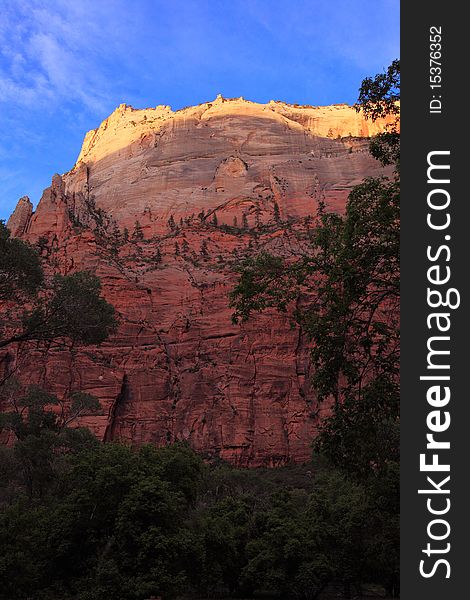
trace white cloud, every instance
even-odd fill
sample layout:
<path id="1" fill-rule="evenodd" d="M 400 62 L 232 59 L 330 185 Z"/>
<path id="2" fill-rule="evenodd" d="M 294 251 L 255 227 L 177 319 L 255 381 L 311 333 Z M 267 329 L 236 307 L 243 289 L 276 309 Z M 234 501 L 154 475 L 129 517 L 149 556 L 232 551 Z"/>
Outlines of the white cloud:
<path id="1" fill-rule="evenodd" d="M 77 102 L 92 112 L 102 111 L 109 96 L 109 82 L 100 69 L 99 60 L 103 55 L 103 49 L 92 43 L 98 32 L 99 23 L 91 18 L 95 12 L 90 2 L 70 2 L 52 1 L 45 4 L 36 0 L 7 1 L 0 23 L 0 31 L 6 41 L 0 62 L 0 101 L 38 108 L 53 107 L 64 101 Z"/>

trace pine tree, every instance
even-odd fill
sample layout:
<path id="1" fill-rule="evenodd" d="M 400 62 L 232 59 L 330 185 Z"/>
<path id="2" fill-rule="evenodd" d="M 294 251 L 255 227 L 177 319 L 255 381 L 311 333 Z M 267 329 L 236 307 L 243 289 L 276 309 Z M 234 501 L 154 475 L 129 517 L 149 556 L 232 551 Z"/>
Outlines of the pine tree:
<path id="1" fill-rule="evenodd" d="M 179 256 L 180 254 L 180 250 L 178 242 L 176 240 L 175 244 L 174 249 L 175 247 L 175 256 Z"/>
<path id="2" fill-rule="evenodd" d="M 155 261 L 157 264 L 161 263 L 162 259 L 162 255 L 159 247 L 158 246 L 155 255 Z"/>
<path id="3" fill-rule="evenodd" d="M 280 223 L 281 219 L 280 215 L 280 211 L 278 203 L 275 200 L 274 205 L 274 219 L 276 223 Z"/>
<path id="4" fill-rule="evenodd" d="M 173 214 L 171 214 L 168 220 L 168 225 L 171 231 L 173 231 L 176 229 L 176 225 Z"/>
<path id="5" fill-rule="evenodd" d="M 214 226 L 218 226 L 218 220 L 216 212 L 214 212 L 212 218 L 212 223 Z"/>
<path id="6" fill-rule="evenodd" d="M 141 224 L 138 220 L 135 221 L 134 230 L 132 236 L 133 241 L 134 240 L 143 240 L 144 236 Z"/>
<path id="7" fill-rule="evenodd" d="M 124 243 L 127 243 L 129 240 L 129 231 L 127 227 L 123 229 L 123 239 Z"/>
<path id="8" fill-rule="evenodd" d="M 187 254 L 189 251 L 189 245 L 186 239 L 184 239 L 182 243 L 182 250 L 183 254 Z"/>
<path id="9" fill-rule="evenodd" d="M 119 246 L 121 245 L 122 241 L 122 237 L 119 228 L 115 222 L 110 236 L 111 253 L 114 255 L 118 255 Z"/>

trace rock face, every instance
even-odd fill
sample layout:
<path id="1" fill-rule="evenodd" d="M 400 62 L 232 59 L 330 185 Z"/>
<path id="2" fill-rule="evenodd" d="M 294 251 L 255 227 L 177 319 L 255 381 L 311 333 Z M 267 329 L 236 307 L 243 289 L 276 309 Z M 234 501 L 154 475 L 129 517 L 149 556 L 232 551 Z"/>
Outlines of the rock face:
<path id="1" fill-rule="evenodd" d="M 116 307 L 121 322 L 117 335 L 99 347 L 69 351 L 31 347 L 10 348 L 8 365 L 22 381 L 38 384 L 62 396 L 77 388 L 98 396 L 104 413 L 81 420 L 101 438 L 162 444 L 186 438 L 196 450 L 243 465 L 274 465 L 307 459 L 324 408 L 319 406 L 309 383 L 309 347 L 301 329 L 292 326 L 289 317 L 267 312 L 244 325 L 232 325 L 228 295 L 236 279 L 236 268 L 243 258 L 264 249 L 288 255 L 300 246 L 321 199 L 330 210 L 343 210 L 349 189 L 367 175 L 380 174 L 380 166 L 369 156 L 367 136 L 384 130 L 385 122 L 370 123 L 349 106 L 295 107 L 281 103 L 256 104 L 242 99 L 226 100 L 219 97 L 213 102 L 175 112 L 166 106 L 137 111 L 123 104 L 97 128 L 86 135 L 76 166 L 63 176 L 55 175 L 33 215 L 30 201 L 23 197 L 8 223 L 12 233 L 40 246 L 46 270 L 64 273 L 90 268 L 102 279 L 104 297 Z"/>
<path id="2" fill-rule="evenodd" d="M 20 198 L 14 211 L 8 220 L 7 226 L 10 231 L 12 236 L 17 237 L 21 237 L 26 231 L 33 212 L 33 206 L 28 196 Z"/>

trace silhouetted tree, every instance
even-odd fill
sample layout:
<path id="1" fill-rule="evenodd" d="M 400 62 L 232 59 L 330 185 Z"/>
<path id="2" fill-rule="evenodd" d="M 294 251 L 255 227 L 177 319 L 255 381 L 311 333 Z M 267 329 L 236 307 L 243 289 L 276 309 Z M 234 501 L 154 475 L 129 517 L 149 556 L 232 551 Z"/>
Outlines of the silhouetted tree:
<path id="1" fill-rule="evenodd" d="M 30 245 L 16 238 L 11 238 L 10 233 L 3 221 L 0 221 L 0 301 L 5 300 L 22 302 L 27 298 L 34 296 L 39 290 L 44 281 L 44 277 L 37 251 Z"/>
<path id="2" fill-rule="evenodd" d="M 114 225 L 110 235 L 110 240 L 111 252 L 113 255 L 117 255 L 119 251 L 119 247 L 122 243 L 123 239 L 119 228 L 115 222 Z"/>
<path id="3" fill-rule="evenodd" d="M 168 220 L 168 225 L 171 231 L 173 231 L 176 229 L 176 225 L 173 214 L 171 214 Z"/>
<path id="4" fill-rule="evenodd" d="M 69 341 L 85 344 L 98 344 L 105 340 L 116 327 L 114 308 L 101 296 L 101 284 L 96 276 L 88 272 L 79 272 L 66 276 L 56 275 L 51 279 L 45 279 L 36 251 L 29 245 L 19 240 L 10 238 L 8 230 L 1 224 L 0 229 L 0 302 L 8 301 L 8 317 L 4 314 L 0 319 L 0 348 L 18 342 L 30 341 L 61 342 Z"/>
<path id="5" fill-rule="evenodd" d="M 138 241 L 143 240 L 144 236 L 142 227 L 139 221 L 137 219 L 135 222 L 132 238 L 134 241 Z"/>

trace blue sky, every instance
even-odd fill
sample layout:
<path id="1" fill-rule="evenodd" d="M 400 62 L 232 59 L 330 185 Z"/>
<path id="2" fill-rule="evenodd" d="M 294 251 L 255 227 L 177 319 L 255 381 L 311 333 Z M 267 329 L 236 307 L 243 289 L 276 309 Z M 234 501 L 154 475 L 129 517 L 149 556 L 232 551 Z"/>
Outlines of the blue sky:
<path id="1" fill-rule="evenodd" d="M 356 101 L 358 85 L 364 77 L 382 71 L 399 53 L 399 0 L 23 0 L 1 0 L 0 21 L 0 220 L 8 217 L 20 196 L 28 194 L 35 205 L 55 172 L 63 173 L 73 166 L 86 131 L 96 127 L 122 102 L 141 108 L 167 103 L 174 109 L 214 99 L 217 94 L 265 102 L 271 99 L 317 105 Z"/>

